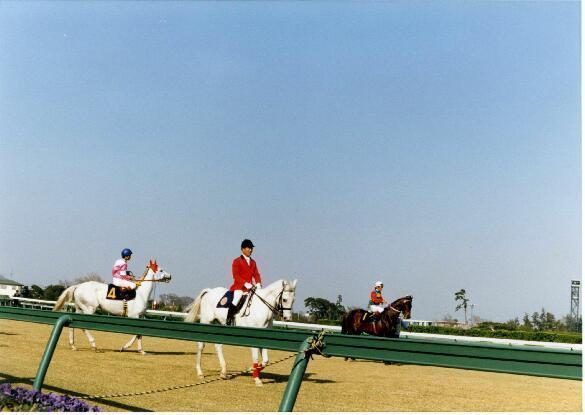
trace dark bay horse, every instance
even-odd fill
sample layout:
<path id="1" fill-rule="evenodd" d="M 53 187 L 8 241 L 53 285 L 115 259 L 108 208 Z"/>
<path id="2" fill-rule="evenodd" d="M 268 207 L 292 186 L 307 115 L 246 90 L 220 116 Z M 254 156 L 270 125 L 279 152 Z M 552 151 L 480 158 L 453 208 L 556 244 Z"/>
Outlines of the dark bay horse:
<path id="1" fill-rule="evenodd" d="M 396 300 L 386 307 L 379 317 L 372 322 L 371 319 L 364 320 L 367 310 L 359 309 L 352 310 L 345 315 L 342 322 L 342 334 L 347 334 L 358 335 L 364 332 L 375 336 L 396 338 L 399 337 L 398 325 L 401 312 L 405 319 L 411 318 L 412 296 L 407 296 Z"/>

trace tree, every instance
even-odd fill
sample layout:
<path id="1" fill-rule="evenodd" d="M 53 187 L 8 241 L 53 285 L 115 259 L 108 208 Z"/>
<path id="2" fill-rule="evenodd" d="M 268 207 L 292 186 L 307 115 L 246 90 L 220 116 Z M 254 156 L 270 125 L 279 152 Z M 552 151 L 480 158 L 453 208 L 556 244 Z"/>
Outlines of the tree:
<path id="1" fill-rule="evenodd" d="M 567 330 L 569 331 L 582 332 L 582 317 L 580 316 L 576 318 L 569 314 L 567 314 L 567 315 L 563 317 L 563 323 Z"/>
<path id="2" fill-rule="evenodd" d="M 524 330 L 532 330 L 533 327 L 532 326 L 528 313 L 525 313 L 523 318 L 523 322 L 522 327 Z"/>
<path id="3" fill-rule="evenodd" d="M 461 301 L 461 305 L 459 303 L 455 309 L 456 312 L 462 308 L 464 309 L 465 320 L 465 324 L 469 323 L 468 322 L 467 317 L 467 311 L 469 300 L 466 296 L 466 292 L 465 289 L 461 289 L 461 290 L 455 293 L 455 301 Z"/>
<path id="4" fill-rule="evenodd" d="M 20 297 L 27 298 L 32 298 L 32 295 L 30 290 L 28 286 L 23 286 L 21 290 Z"/>
<path id="5" fill-rule="evenodd" d="M 161 310 L 172 311 L 182 311 L 187 305 L 191 304 L 194 300 L 192 297 L 184 296 L 182 297 L 178 295 L 173 293 L 167 294 L 161 294 L 159 297 L 159 301 L 157 304 L 157 309 Z"/>
<path id="6" fill-rule="evenodd" d="M 62 285 L 48 285 L 44 290 L 43 295 L 43 299 L 45 300 L 52 301 L 56 301 L 65 289 L 66 288 Z"/>
<path id="7" fill-rule="evenodd" d="M 321 298 L 308 297 L 304 301 L 305 307 L 309 307 L 309 312 L 316 320 L 323 319 L 338 320 L 345 312 L 345 307 L 341 303 L 342 299 L 341 295 L 338 295 L 337 302 L 333 303 L 325 299 Z"/>
<path id="8" fill-rule="evenodd" d="M 44 295 L 44 291 L 40 286 L 36 285 L 32 285 L 31 288 L 31 298 L 38 299 L 42 299 Z"/>
<path id="9" fill-rule="evenodd" d="M 66 280 L 59 280 L 59 285 L 66 287 L 83 283 L 83 282 L 94 281 L 105 283 L 104 279 L 97 273 L 95 272 L 91 272 L 89 273 L 79 277 L 74 278 L 72 281 Z"/>
<path id="10" fill-rule="evenodd" d="M 342 296 L 340 295 L 338 295 L 337 300 L 335 304 L 336 308 L 335 312 L 337 316 L 337 318 L 341 317 L 346 313 L 346 309 L 342 304 Z"/>

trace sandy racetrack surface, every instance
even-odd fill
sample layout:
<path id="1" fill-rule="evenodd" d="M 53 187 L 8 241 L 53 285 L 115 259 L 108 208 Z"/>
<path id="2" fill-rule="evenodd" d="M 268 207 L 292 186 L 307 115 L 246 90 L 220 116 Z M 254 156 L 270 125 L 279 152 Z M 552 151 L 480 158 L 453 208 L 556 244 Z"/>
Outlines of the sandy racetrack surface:
<path id="1" fill-rule="evenodd" d="M 519 411 L 582 411 L 582 382 L 576 381 L 425 366 L 386 364 L 367 361 L 346 362 L 342 359 L 317 357 L 309 363 L 294 410 L 299 411 L 496 411 L 500 412 Z M 194 369 L 195 343 L 147 337 L 143 339 L 146 357 L 133 351 L 122 353 L 117 351 L 131 336 L 93 331 L 101 353 L 92 352 L 83 332 L 76 330 L 77 352 L 68 348 L 68 335 L 65 329 L 46 376 L 43 391 L 64 393 L 74 396 L 136 392 L 198 382 Z M 109 411 L 277 411 L 292 365 L 293 359 L 266 368 L 262 375 L 264 387 L 256 387 L 249 375 L 166 392 L 136 396 L 98 399 L 91 402 Z M 0 382 L 31 386 L 52 327 L 47 325 L 6 320 L 0 320 Z M 223 346 L 229 373 L 245 370 L 251 365 L 250 348 Z M 203 357 L 203 368 L 208 379 L 216 378 L 220 370 L 213 345 L 207 345 Z M 270 357 L 273 361 L 291 354 L 286 352 L 270 351 Z"/>

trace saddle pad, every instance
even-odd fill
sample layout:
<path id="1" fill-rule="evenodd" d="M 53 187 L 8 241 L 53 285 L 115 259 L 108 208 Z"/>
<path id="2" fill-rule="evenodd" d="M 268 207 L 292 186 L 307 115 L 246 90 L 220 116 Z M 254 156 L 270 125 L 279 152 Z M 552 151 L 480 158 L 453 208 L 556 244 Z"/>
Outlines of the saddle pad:
<path id="1" fill-rule="evenodd" d="M 107 291 L 106 298 L 110 300 L 124 300 L 129 301 L 135 299 L 136 295 L 136 290 L 131 289 L 127 289 L 123 290 L 119 287 L 113 284 L 109 284 Z"/>
<path id="2" fill-rule="evenodd" d="M 229 308 L 232 303 L 234 294 L 234 292 L 228 290 L 220 300 L 217 304 L 216 308 Z M 238 312 L 242 307 L 249 295 L 245 294 L 240 298 L 240 299 L 237 305 L 236 306 L 236 312 Z"/>
<path id="3" fill-rule="evenodd" d="M 232 303 L 233 299 L 234 292 L 228 290 L 220 300 L 217 304 L 217 308 L 229 308 L 229 305 Z"/>

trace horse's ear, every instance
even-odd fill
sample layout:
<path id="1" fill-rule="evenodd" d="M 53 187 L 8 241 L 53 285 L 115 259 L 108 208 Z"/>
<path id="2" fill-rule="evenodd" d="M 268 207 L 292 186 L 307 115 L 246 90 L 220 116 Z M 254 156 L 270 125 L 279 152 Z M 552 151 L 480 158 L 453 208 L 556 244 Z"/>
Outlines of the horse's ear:
<path id="1" fill-rule="evenodd" d="M 298 281 L 297 279 L 296 279 L 292 281 L 291 285 L 294 290 L 296 287 L 296 285 Z"/>

